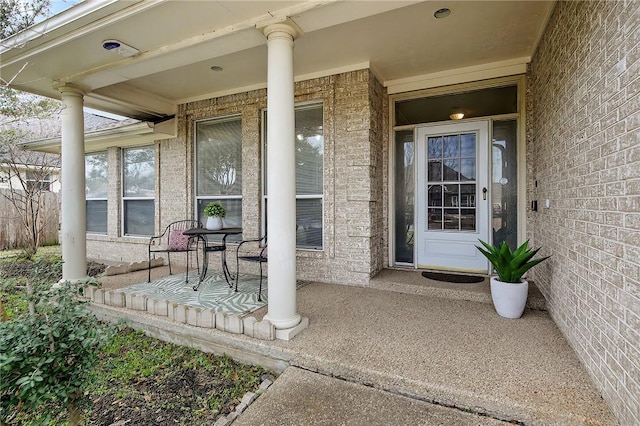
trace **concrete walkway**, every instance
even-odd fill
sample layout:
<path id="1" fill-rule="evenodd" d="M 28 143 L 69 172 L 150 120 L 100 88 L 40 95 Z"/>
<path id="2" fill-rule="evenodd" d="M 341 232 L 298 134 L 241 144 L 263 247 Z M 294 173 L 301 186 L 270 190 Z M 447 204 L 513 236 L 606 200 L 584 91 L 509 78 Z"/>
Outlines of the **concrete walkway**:
<path id="1" fill-rule="evenodd" d="M 291 341 L 261 341 L 238 335 L 173 323 L 162 317 L 105 306 L 98 307 L 98 314 L 104 317 L 126 317 L 131 325 L 159 337 L 279 368 L 294 366 L 295 370 L 289 370 L 236 421 L 241 424 L 492 424 L 497 420 L 517 422 L 523 424 L 610 425 L 617 424 L 609 409 L 596 391 L 573 351 L 545 311 L 527 310 L 520 320 L 505 320 L 496 314 L 491 304 L 347 286 L 313 283 L 298 290 L 299 312 L 310 319 L 310 326 Z M 259 319 L 264 310 L 255 314 Z"/>
<path id="2" fill-rule="evenodd" d="M 261 396 L 234 422 L 234 426 L 279 425 L 449 425 L 461 426 L 484 425 L 504 425 L 503 422 L 454 409 L 440 406 L 338 379 L 311 372 L 290 366 L 278 379 L 265 394 Z"/>

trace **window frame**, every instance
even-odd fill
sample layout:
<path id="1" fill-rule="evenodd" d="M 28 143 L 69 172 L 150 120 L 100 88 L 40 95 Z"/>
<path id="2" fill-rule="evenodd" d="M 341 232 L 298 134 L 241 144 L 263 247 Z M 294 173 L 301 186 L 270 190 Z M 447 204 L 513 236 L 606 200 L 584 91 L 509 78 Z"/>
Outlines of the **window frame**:
<path id="1" fill-rule="evenodd" d="M 104 232 L 88 231 L 90 230 L 86 229 L 86 233 L 92 235 L 108 235 L 108 188 L 105 197 L 87 197 L 85 193 L 85 203 L 87 207 L 90 202 L 94 202 L 96 201 L 103 202 L 103 201 L 107 203 L 107 215 L 105 223 L 105 228 Z M 107 167 L 107 180 L 108 178 L 108 168 L 109 160 L 107 151 L 98 151 L 96 152 L 85 153 L 85 181 L 86 179 L 86 158 L 89 156 L 93 156 L 101 154 L 104 154 Z M 88 223 L 88 219 L 87 217 L 86 223 Z M 89 208 L 86 208 L 87 213 Z"/>
<path id="2" fill-rule="evenodd" d="M 157 187 L 157 149 L 155 144 L 151 145 L 147 145 L 133 146 L 122 148 L 120 161 L 121 167 L 121 183 L 120 187 L 121 209 L 121 235 L 125 237 L 138 238 L 147 238 L 155 234 L 156 226 L 155 222 Z M 154 174 L 154 197 L 135 197 L 125 196 L 125 175 L 126 171 L 125 162 L 126 152 L 132 150 L 138 150 L 141 149 L 151 149 L 153 152 L 154 166 L 153 164 Z M 127 218 L 125 205 L 127 201 L 147 201 L 151 199 L 154 203 L 153 216 L 153 229 L 150 234 L 138 234 L 126 233 L 126 220 Z"/>
<path id="3" fill-rule="evenodd" d="M 25 183 L 27 187 L 30 191 L 37 192 L 52 192 L 51 187 L 53 181 L 51 173 L 47 173 L 43 178 L 34 177 L 33 174 L 38 174 L 38 171 L 27 168 L 25 171 Z"/>
<path id="4" fill-rule="evenodd" d="M 241 182 L 239 194 L 229 195 L 213 194 L 199 195 L 198 190 L 199 185 L 198 180 L 198 125 L 205 123 L 221 123 L 235 121 L 239 121 L 241 132 L 240 145 L 241 157 L 240 162 L 244 170 L 244 166 L 242 156 L 243 139 L 242 135 L 243 121 L 241 114 L 228 115 L 202 119 L 193 121 L 193 185 L 193 189 L 194 199 L 193 203 L 195 220 L 199 220 L 203 227 L 206 225 L 205 216 L 199 219 L 199 203 L 204 202 L 208 203 L 212 201 L 239 200 L 240 204 L 240 221 L 242 224 L 243 208 L 242 210 L 243 192 L 243 185 Z M 242 240 L 242 234 L 238 235 L 232 235 L 227 238 L 227 242 L 236 242 Z M 207 238 L 213 241 L 221 240 L 222 236 L 208 236 Z M 226 210 L 228 208 L 223 201 Z"/>
<path id="5" fill-rule="evenodd" d="M 321 252 L 325 250 L 325 240 L 326 236 L 325 223 L 325 197 L 324 193 L 325 189 L 325 179 L 326 175 L 325 170 L 325 160 L 324 151 L 326 147 L 325 126 L 325 109 L 323 101 L 314 100 L 311 101 L 296 103 L 294 107 L 294 118 L 297 110 L 310 109 L 320 107 L 322 112 L 322 146 L 323 150 L 322 165 L 322 190 L 320 194 L 298 194 L 296 189 L 296 210 L 298 200 L 312 199 L 313 200 L 320 200 L 321 208 L 321 215 L 322 231 L 321 246 L 299 246 L 296 239 L 296 250 L 315 252 Z M 267 204 L 268 200 L 267 185 L 267 157 L 266 153 L 267 133 L 267 107 L 261 110 L 261 148 L 263 152 L 261 166 L 262 166 L 261 193 L 262 204 L 261 209 L 261 225 L 262 235 L 265 235 L 267 231 Z"/>

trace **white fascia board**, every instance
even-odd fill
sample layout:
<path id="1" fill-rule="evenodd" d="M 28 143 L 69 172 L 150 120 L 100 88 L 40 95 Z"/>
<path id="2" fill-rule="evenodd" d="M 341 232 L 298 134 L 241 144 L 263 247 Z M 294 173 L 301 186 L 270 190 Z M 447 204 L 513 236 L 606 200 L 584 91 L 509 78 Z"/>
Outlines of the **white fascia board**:
<path id="1" fill-rule="evenodd" d="M 15 48 L 23 45 L 33 40 L 41 37 L 90 14 L 119 0 L 86 0 L 62 12 L 32 26 L 14 35 L 3 40 L 0 46 L 0 53 L 4 53 Z"/>
<path id="2" fill-rule="evenodd" d="M 40 32 L 26 30 L 4 41 L 0 50 L 0 54 L 7 53 L 14 49 L 17 54 L 9 60 L 4 60 L 1 67 L 6 67 L 18 62 L 27 61 L 33 56 L 48 50 L 84 36 L 99 29 L 124 19 L 128 16 L 139 13 L 156 5 L 166 0 L 149 0 L 145 1 L 139 1 L 132 6 L 128 6 L 129 2 L 119 2 L 128 7 L 110 14 L 95 21 L 72 30 L 64 35 L 57 37 L 50 35 L 53 29 L 45 30 L 45 34 L 47 34 L 46 41 L 32 48 L 16 49 L 16 47 L 22 46 L 26 43 L 44 35 Z M 95 0 L 101 7 L 95 7 L 84 14 L 87 15 L 111 4 L 118 2 L 113 0 Z M 75 20 L 80 18 L 74 16 L 74 19 L 68 19 L 58 25 L 60 27 L 71 24 Z M 15 38 L 28 33 L 28 39 L 24 40 L 21 44 Z M 50 21 L 48 20 L 37 25 L 45 24 Z M 60 15 L 64 16 L 64 12 Z"/>
<path id="3" fill-rule="evenodd" d="M 527 65 L 531 59 L 530 57 L 523 57 L 514 59 L 449 70 L 401 79 L 384 81 L 384 85 L 387 89 L 387 94 L 393 94 L 450 85 L 501 77 L 526 73 Z"/>
<path id="4" fill-rule="evenodd" d="M 85 152 L 93 152 L 105 149 L 113 146 L 124 147 L 148 144 L 161 140 L 175 138 L 177 135 L 177 120 L 173 118 L 156 124 L 149 122 L 142 122 L 118 128 L 109 128 L 90 132 L 85 134 Z M 21 144 L 25 149 L 29 150 L 54 153 L 60 153 L 61 145 L 61 137 L 56 137 L 47 139 L 29 142 Z"/>

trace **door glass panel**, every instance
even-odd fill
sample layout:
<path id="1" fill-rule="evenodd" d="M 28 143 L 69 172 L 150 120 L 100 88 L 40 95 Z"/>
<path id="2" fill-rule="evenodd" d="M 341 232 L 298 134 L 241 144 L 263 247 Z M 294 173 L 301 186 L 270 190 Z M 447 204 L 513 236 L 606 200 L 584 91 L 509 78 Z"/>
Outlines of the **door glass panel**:
<path id="1" fill-rule="evenodd" d="M 466 185 L 460 185 L 461 195 L 461 200 L 460 207 L 470 207 L 475 208 L 476 204 L 475 201 L 475 185 L 464 184 Z"/>
<path id="2" fill-rule="evenodd" d="M 429 192 L 428 197 L 428 205 L 430 206 L 434 206 L 441 207 L 442 205 L 442 185 L 433 185 L 429 187 L 428 192 Z"/>
<path id="3" fill-rule="evenodd" d="M 428 208 L 428 230 L 442 230 L 442 209 L 438 208 Z"/>
<path id="4" fill-rule="evenodd" d="M 492 161 L 492 216 L 493 244 L 501 245 L 506 240 L 513 251 L 517 245 L 517 124 L 516 120 L 506 120 L 493 122 Z"/>
<path id="5" fill-rule="evenodd" d="M 428 211 L 428 230 L 476 231 L 476 133 L 463 133 L 428 138 L 428 183 L 427 199 Z"/>
<path id="6" fill-rule="evenodd" d="M 428 149 L 427 153 L 429 159 L 442 158 L 442 137 L 428 137 Z"/>
<path id="7" fill-rule="evenodd" d="M 414 131 L 398 131 L 395 135 L 395 170 L 394 174 L 395 188 L 395 262 L 410 263 L 414 263 L 414 191 L 415 186 L 414 179 Z"/>
<path id="8" fill-rule="evenodd" d="M 471 181 L 475 180 L 476 171 L 475 168 L 476 164 L 475 159 L 461 159 L 460 178 L 461 181 Z"/>
<path id="9" fill-rule="evenodd" d="M 459 135 L 450 135 L 444 137 L 443 157 L 448 158 L 455 158 L 459 157 L 460 153 L 459 146 Z"/>
<path id="10" fill-rule="evenodd" d="M 442 165 L 441 161 L 429 161 L 428 166 L 428 180 L 431 181 L 438 182 L 442 181 Z"/>
<path id="11" fill-rule="evenodd" d="M 476 147 L 475 134 L 461 134 L 461 157 L 465 158 L 475 158 L 476 154 Z"/>
<path id="12" fill-rule="evenodd" d="M 444 185 L 444 205 L 447 207 L 455 207 L 459 206 L 459 185 L 453 185 Z"/>
<path id="13" fill-rule="evenodd" d="M 473 209 L 461 209 L 460 224 L 460 229 L 467 231 L 474 231 L 476 222 L 476 211 Z"/>
<path id="14" fill-rule="evenodd" d="M 460 160 L 456 159 L 450 160 L 444 160 L 443 176 L 445 181 L 459 181 Z"/>
<path id="15" fill-rule="evenodd" d="M 444 229 L 449 230 L 459 230 L 459 209 L 444 209 Z"/>

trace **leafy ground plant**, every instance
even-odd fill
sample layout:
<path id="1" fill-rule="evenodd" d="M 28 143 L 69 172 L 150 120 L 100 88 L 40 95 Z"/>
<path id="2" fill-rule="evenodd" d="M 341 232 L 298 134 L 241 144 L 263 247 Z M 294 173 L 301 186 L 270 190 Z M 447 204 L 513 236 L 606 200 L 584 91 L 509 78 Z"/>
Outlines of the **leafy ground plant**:
<path id="1" fill-rule="evenodd" d="M 86 386 L 81 394 L 87 404 L 81 407 L 86 425 L 194 425 L 213 424 L 219 417 L 232 411 L 246 392 L 255 391 L 265 376 L 273 379 L 272 373 L 259 367 L 238 363 L 227 357 L 207 354 L 194 349 L 163 342 L 127 328 L 121 327 L 99 349 L 95 349 L 96 361 L 85 379 Z M 26 271 L 30 269 L 44 275 L 45 270 L 55 275 L 60 261 L 48 256 L 40 257 L 28 267 L 23 265 L 11 278 L 7 278 L 4 266 L 15 259 L 0 257 L 0 279 L 4 284 L 2 296 L 10 318 L 28 314 L 28 302 L 24 288 Z M 49 398 L 37 408 L 22 405 L 19 410 L 13 410 L 4 421 L 11 425 L 68 425 L 66 410 L 59 398 Z M 39 388 L 40 384 L 34 377 L 34 388 Z M 5 383 L 5 375 L 3 371 L 0 382 Z M 49 350 L 44 341 L 43 351 Z"/>
<path id="2" fill-rule="evenodd" d="M 76 296 L 79 290 L 78 286 L 66 282 L 54 288 L 46 288 L 47 274 L 40 271 L 41 267 L 35 267 L 27 280 L 25 297 L 27 298 L 28 310 L 0 323 L 0 422 L 9 423 L 18 418 L 22 411 L 44 410 L 48 413 L 56 409 L 67 408 L 69 425 L 78 425 L 82 420 L 81 408 L 86 400 L 85 391 L 89 382 L 89 374 L 97 362 L 97 354 L 102 346 L 109 338 L 110 330 L 93 316 Z"/>

